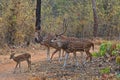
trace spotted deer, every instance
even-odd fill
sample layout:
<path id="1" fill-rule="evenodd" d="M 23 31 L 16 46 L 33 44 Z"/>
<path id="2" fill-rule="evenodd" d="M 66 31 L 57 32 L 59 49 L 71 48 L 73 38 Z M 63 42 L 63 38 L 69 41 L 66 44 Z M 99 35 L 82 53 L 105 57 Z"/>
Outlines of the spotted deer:
<path id="1" fill-rule="evenodd" d="M 52 54 L 52 55 L 58 52 L 59 50 L 59 62 L 62 58 L 61 54 L 62 56 L 61 51 L 62 49 L 59 47 L 58 47 L 57 43 L 51 43 L 51 41 L 54 36 L 55 35 L 48 34 L 44 37 L 43 38 L 43 42 L 42 40 L 41 44 L 47 47 L 47 54 L 48 60 L 52 60 L 52 58 L 50 58 L 50 47 L 54 48 L 55 50 Z"/>
<path id="2" fill-rule="evenodd" d="M 60 36 L 59 36 L 62 40 L 75 41 L 88 42 L 93 43 L 89 40 L 83 39 L 81 39 L 74 37 L 69 37 L 62 35 Z M 55 53 L 53 53 L 51 57 L 52 58 L 53 57 Z M 54 36 L 53 40 L 55 37 L 59 37 L 57 36 L 59 35 L 55 36 Z M 82 52 L 84 51 L 80 51 L 83 56 L 83 53 Z"/>
<path id="3" fill-rule="evenodd" d="M 50 41 L 54 43 L 54 42 L 58 44 L 57 45 L 63 49 L 65 52 L 66 50 L 65 59 L 64 66 L 63 67 L 67 66 L 66 65 L 66 61 L 68 58 L 69 53 L 73 53 L 74 56 L 76 60 L 76 64 L 78 65 L 78 62 L 76 56 L 76 52 L 78 51 L 82 52 L 80 51 L 86 52 L 87 56 L 86 60 L 87 59 L 88 60 L 89 58 L 91 62 L 92 58 L 92 56 L 90 52 L 91 46 L 94 50 L 94 44 L 92 42 L 88 41 L 84 41 L 76 40 L 72 41 L 64 39 L 59 38 L 61 37 L 57 37 L 52 40 Z"/>
<path id="4" fill-rule="evenodd" d="M 51 42 L 56 42 L 59 47 L 60 47 L 65 51 L 66 51 L 65 57 L 65 61 L 63 67 L 67 66 L 66 65 L 66 61 L 68 58 L 69 53 L 73 53 L 74 57 L 76 61 L 76 65 L 78 65 L 78 62 L 76 57 L 76 53 L 77 51 L 81 51 L 86 52 L 87 56 L 86 60 L 87 59 L 88 60 L 89 58 L 91 62 L 92 58 L 92 56 L 90 52 L 91 46 L 94 50 L 94 44 L 92 42 L 82 41 L 78 41 L 80 40 L 73 41 L 61 39 L 57 37 L 56 39 L 51 40 Z"/>
<path id="5" fill-rule="evenodd" d="M 62 56 L 60 55 L 62 55 L 61 52 L 62 49 L 59 47 L 58 46 L 56 43 L 51 43 L 52 38 L 56 35 L 53 35 L 49 33 L 47 34 L 43 37 L 42 37 L 38 34 L 41 34 L 39 32 L 35 32 L 35 42 L 40 43 L 42 45 L 46 46 L 47 50 L 47 54 L 46 52 L 47 56 L 47 60 L 49 61 L 53 58 L 50 58 L 50 49 L 51 47 L 55 49 L 55 51 L 51 54 L 54 54 L 58 52 L 59 50 L 59 61 L 60 61 Z M 64 52 L 63 51 L 63 53 L 64 53 Z"/>
<path id="6" fill-rule="evenodd" d="M 19 65 L 20 70 L 21 68 L 21 62 L 23 61 L 27 61 L 28 67 L 31 71 L 31 55 L 29 53 L 25 53 L 17 56 L 15 56 L 15 53 L 11 53 L 10 55 L 10 59 L 13 59 L 16 63 L 16 65 L 14 69 L 14 74 L 15 72 L 15 71 L 18 65 Z"/>
<path id="7" fill-rule="evenodd" d="M 85 52 L 86 52 L 87 56 L 86 60 L 87 59 L 88 60 L 89 58 L 91 62 L 92 58 L 92 56 L 90 52 L 91 46 L 94 50 L 94 45 L 91 41 L 87 40 L 81 40 L 77 38 L 73 37 L 67 37 L 62 35 L 66 32 L 67 27 L 63 32 L 55 36 L 54 37 L 51 41 L 51 42 L 56 43 L 57 43 L 58 47 L 62 48 L 65 52 L 66 51 L 64 64 L 63 67 L 67 66 L 66 65 L 66 62 L 68 58 L 69 53 L 73 53 L 74 57 L 76 61 L 76 65 L 78 65 L 78 62 L 76 57 L 76 53 L 77 51 L 82 52 L 80 51 Z"/>

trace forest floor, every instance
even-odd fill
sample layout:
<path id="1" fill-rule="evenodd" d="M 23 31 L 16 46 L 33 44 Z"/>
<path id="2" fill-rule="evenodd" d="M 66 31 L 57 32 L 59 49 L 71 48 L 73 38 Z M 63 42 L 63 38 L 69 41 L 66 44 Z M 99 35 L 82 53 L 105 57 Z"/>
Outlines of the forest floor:
<path id="1" fill-rule="evenodd" d="M 32 70 L 30 71 L 28 71 L 26 62 L 22 62 L 22 64 L 21 73 L 19 67 L 16 71 L 16 73 L 13 73 L 14 69 L 14 68 L 16 64 L 14 61 L 9 59 L 10 49 L 5 49 L 4 47 L 4 50 L 0 50 L 0 53 L 5 53 L 8 55 L 0 55 L 0 80 L 115 80 L 119 80 L 120 78 L 118 79 L 116 77 L 117 71 L 116 73 L 116 68 L 118 67 L 114 61 L 109 62 L 107 59 L 99 58 L 93 58 L 93 62 L 89 62 L 84 65 L 82 64 L 85 59 L 86 56 L 81 57 L 81 54 L 79 53 L 77 53 L 77 57 L 79 61 L 79 66 L 76 67 L 74 62 L 73 55 L 71 54 L 67 62 L 67 64 L 66 68 L 62 68 L 64 61 L 65 60 L 60 61 L 59 63 L 58 58 L 58 57 L 57 53 L 51 62 L 46 61 L 46 49 L 43 47 L 39 46 L 41 45 L 34 46 L 36 45 L 25 48 L 18 48 L 13 50 L 17 53 L 22 53 L 27 52 L 31 54 L 32 56 L 31 61 L 32 59 Z M 101 71 L 106 68 L 108 68 L 109 66 L 110 72 L 108 73 L 103 75 Z M 93 51 L 98 51 L 99 46 L 95 46 L 95 50 Z M 51 49 L 51 54 L 54 50 L 55 49 Z M 93 52 L 92 50 L 91 52 Z"/>

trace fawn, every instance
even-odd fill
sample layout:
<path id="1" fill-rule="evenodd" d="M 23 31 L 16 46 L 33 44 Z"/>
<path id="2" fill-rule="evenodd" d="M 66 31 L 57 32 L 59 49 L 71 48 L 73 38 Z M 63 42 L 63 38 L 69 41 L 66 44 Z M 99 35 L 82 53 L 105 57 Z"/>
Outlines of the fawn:
<path id="1" fill-rule="evenodd" d="M 16 54 L 14 53 L 13 52 L 10 56 L 10 59 L 12 59 L 17 63 L 14 69 L 14 74 L 15 72 L 15 70 L 19 64 L 19 68 L 21 68 L 21 62 L 23 61 L 27 61 L 28 65 L 28 67 L 31 71 L 31 55 L 29 53 L 25 53 L 17 56 L 13 56 Z"/>

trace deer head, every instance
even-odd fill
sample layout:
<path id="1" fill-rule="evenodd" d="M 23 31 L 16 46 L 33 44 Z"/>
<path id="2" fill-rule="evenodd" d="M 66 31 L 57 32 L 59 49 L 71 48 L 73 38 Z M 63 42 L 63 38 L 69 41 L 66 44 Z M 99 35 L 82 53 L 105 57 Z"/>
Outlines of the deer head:
<path id="1" fill-rule="evenodd" d="M 64 19 L 63 22 L 63 29 L 64 27 L 63 32 L 60 33 L 55 35 L 52 39 L 51 42 L 57 42 L 55 41 L 60 42 L 62 40 L 62 36 L 66 31 L 67 30 L 66 19 Z"/>
<path id="2" fill-rule="evenodd" d="M 14 57 L 15 53 L 11 53 L 10 55 L 10 59 L 12 59 Z"/>
<path id="3" fill-rule="evenodd" d="M 55 35 L 53 35 L 49 33 L 44 36 L 42 41 L 41 42 L 42 45 L 46 44 L 50 44 L 50 42 L 54 36 Z"/>

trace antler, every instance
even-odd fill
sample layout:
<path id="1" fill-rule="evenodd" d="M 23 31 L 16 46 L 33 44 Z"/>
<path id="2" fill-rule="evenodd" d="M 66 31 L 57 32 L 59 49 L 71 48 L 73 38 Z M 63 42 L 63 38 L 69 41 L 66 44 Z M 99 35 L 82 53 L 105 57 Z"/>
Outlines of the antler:
<path id="1" fill-rule="evenodd" d="M 63 35 L 66 31 L 67 30 L 66 19 L 64 17 L 63 24 L 63 28 L 66 28 L 62 30 L 64 31 L 63 32 L 59 34 L 58 35 L 58 36 Z"/>

